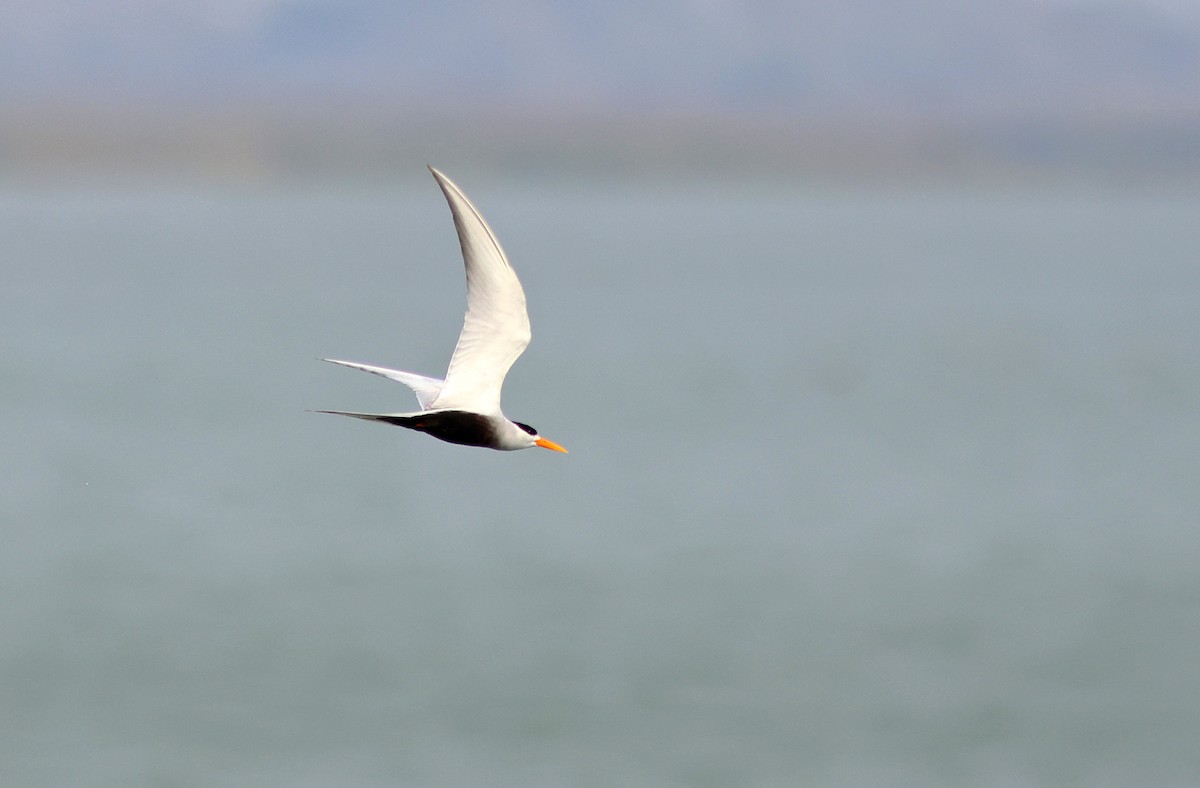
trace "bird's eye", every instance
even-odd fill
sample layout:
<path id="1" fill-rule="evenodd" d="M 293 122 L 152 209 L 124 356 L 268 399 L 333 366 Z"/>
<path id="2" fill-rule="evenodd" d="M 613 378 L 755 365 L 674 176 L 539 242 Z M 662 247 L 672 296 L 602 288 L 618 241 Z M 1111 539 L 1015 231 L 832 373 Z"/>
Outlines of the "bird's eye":
<path id="1" fill-rule="evenodd" d="M 531 435 L 536 435 L 537 431 L 530 426 L 519 422 L 513 422 L 520 428 L 527 433 Z"/>

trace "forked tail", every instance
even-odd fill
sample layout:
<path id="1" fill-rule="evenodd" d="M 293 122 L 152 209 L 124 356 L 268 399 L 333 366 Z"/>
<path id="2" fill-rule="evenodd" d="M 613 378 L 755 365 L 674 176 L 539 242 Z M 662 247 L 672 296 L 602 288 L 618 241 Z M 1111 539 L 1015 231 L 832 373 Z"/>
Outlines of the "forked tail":
<path id="1" fill-rule="evenodd" d="M 399 426 L 408 426 L 408 422 L 413 418 L 413 414 L 380 414 L 324 410 L 313 410 L 312 412 L 346 416 L 371 421 L 380 421 Z"/>

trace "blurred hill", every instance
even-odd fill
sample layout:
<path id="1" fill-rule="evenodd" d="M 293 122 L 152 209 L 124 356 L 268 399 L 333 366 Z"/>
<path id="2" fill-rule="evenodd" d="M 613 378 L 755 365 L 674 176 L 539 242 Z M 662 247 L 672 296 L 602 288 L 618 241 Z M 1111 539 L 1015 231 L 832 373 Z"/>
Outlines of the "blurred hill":
<path id="1" fill-rule="evenodd" d="M 937 0 L 812 2 L 705 0 L 665 3 L 470 0 L 459 4 L 419 4 L 379 0 L 216 0 L 201 7 L 142 0 L 77 3 L 10 0 L 0 38 L 0 174 L 86 167 L 178 168 L 240 175 L 362 169 L 452 147 L 507 166 L 575 162 L 601 167 L 748 167 L 776 171 L 936 171 L 1062 168 L 1177 175 L 1200 172 L 1200 9 L 1183 2 L 1028 0 L 994 3 Z"/>

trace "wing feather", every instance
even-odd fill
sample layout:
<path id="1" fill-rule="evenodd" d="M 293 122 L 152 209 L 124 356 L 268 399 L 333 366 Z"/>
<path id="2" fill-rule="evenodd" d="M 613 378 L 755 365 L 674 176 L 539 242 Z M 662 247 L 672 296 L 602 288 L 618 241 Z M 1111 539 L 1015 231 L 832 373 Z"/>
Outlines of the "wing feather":
<path id="1" fill-rule="evenodd" d="M 326 358 L 321 360 L 347 367 L 364 371 L 403 383 L 413 390 L 422 409 L 428 409 L 433 401 L 438 397 L 443 385 L 443 381 L 413 373 L 370 365 L 340 360 Z"/>

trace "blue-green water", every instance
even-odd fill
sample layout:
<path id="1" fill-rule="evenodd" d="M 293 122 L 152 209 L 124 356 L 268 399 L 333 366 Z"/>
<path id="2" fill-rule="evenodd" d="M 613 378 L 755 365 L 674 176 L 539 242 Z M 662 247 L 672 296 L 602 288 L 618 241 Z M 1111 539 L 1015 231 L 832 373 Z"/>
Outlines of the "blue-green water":
<path id="1" fill-rule="evenodd" d="M 490 219 L 527 286 L 535 339 L 505 386 L 505 411 L 572 450 L 507 454 L 450 446 L 407 431 L 304 412 L 306 408 L 408 409 L 416 403 L 401 385 L 318 362 L 325 355 L 440 375 L 456 339 L 464 301 L 460 258 L 447 210 L 431 179 L 388 189 L 310 186 L 288 190 L 17 188 L 0 190 L 0 537 L 0 783 L 16 786 L 857 786 L 1194 785 L 1200 783 L 1200 221 L 1200 194 L 1069 189 L 688 187 L 498 182 L 450 171 Z"/>

